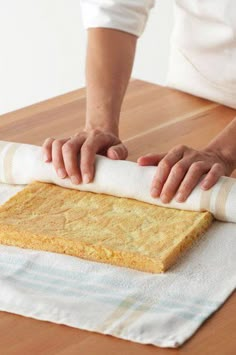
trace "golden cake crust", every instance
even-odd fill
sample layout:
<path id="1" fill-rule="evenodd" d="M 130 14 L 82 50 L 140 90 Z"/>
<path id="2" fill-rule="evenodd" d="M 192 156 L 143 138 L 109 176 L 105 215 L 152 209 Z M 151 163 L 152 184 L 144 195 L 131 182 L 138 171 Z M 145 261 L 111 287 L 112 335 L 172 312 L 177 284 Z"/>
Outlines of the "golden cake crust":
<path id="1" fill-rule="evenodd" d="M 35 181 L 16 194 L 0 207 L 0 243 L 7 245 L 12 245 L 20 247 L 68 254 L 90 260 L 128 267 L 143 271 L 157 273 L 166 271 L 193 242 L 205 232 L 213 221 L 213 215 L 209 212 L 197 212 L 161 207 L 130 199 L 69 189 L 52 184 Z"/>

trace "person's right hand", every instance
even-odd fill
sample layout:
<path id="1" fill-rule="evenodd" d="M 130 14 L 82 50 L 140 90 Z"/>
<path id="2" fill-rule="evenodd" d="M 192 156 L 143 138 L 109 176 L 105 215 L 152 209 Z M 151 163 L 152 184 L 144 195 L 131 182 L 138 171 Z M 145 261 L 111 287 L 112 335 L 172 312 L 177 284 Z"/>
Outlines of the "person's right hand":
<path id="1" fill-rule="evenodd" d="M 73 137 L 60 139 L 48 138 L 44 141 L 42 147 L 44 159 L 45 162 L 52 162 L 57 173 L 60 178 L 64 178 L 68 176 L 73 184 L 88 183 L 92 181 L 95 173 L 94 168 L 95 155 L 98 154 L 104 155 L 112 159 L 119 159 L 123 160 L 127 158 L 128 154 L 127 148 L 123 144 L 117 136 L 112 133 L 96 129 L 88 131 L 83 131 L 74 135 Z M 78 155 L 80 152 L 80 160 L 78 164 Z"/>

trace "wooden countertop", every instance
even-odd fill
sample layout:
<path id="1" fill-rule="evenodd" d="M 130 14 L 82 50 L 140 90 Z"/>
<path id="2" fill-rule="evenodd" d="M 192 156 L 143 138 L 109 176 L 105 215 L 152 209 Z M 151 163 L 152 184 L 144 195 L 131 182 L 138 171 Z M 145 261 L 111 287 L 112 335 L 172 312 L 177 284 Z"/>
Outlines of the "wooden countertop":
<path id="1" fill-rule="evenodd" d="M 38 354 L 50 355 L 95 354 L 121 355 L 182 354 L 202 354 L 206 355 L 219 354 L 226 355 L 235 354 L 236 344 L 235 336 L 236 322 L 236 297 L 234 293 L 219 310 L 208 319 L 191 339 L 178 349 L 166 349 L 155 347 L 151 345 L 143 345 L 109 336 L 43 321 L 33 319 L 5 312 L 0 312 L 0 353 L 5 355 Z M 121 114 L 120 135 L 129 150 L 129 160 L 135 161 L 140 155 L 150 152 L 162 152 L 167 151 L 175 145 L 181 143 L 197 149 L 202 147 L 225 127 L 236 115 L 236 111 L 221 105 L 174 90 L 165 88 L 138 80 L 132 80 L 129 85 Z M 6 140 L 41 145 L 46 137 L 60 138 L 69 136 L 82 129 L 85 117 L 85 88 L 0 116 L 0 140 Z M 236 177 L 235 171 L 232 176 Z"/>

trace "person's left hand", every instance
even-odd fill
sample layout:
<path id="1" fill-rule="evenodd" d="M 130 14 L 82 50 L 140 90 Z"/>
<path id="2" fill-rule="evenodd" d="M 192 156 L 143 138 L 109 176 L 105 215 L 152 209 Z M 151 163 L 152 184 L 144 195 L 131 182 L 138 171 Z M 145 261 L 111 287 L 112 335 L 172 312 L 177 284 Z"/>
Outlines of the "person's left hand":
<path id="1" fill-rule="evenodd" d="M 179 202 L 184 202 L 205 173 L 206 175 L 199 185 L 205 190 L 207 190 L 215 184 L 221 176 L 229 176 L 234 169 L 231 162 L 228 161 L 222 154 L 215 150 L 207 149 L 199 150 L 199 151 L 184 145 L 178 145 L 166 153 L 156 154 L 148 154 L 138 158 L 138 164 L 143 166 L 152 165 L 158 165 L 157 170 L 152 182 L 151 189 L 151 193 L 152 197 L 160 197 L 163 203 L 169 203 L 176 193 L 175 201 Z"/>

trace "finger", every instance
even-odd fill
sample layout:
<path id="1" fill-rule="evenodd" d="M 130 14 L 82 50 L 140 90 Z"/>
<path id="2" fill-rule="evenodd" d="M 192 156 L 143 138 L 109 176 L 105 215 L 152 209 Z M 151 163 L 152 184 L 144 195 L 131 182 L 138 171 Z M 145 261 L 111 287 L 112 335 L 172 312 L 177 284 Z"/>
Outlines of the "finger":
<path id="1" fill-rule="evenodd" d="M 120 144 L 120 140 L 112 135 L 105 135 L 95 131 L 90 134 L 83 145 L 81 149 L 81 154 L 80 167 L 84 183 L 88 183 L 92 181 L 94 177 L 94 167 L 95 155 L 99 152 L 100 154 L 107 155 L 108 148 L 115 145 Z M 118 154 L 122 153 L 124 157 L 126 153 L 125 150 L 127 148 L 121 146 L 117 148 L 117 154 Z M 117 159 L 118 155 L 115 154 L 114 158 Z M 119 153 L 118 152 L 119 148 Z"/>
<path id="2" fill-rule="evenodd" d="M 109 157 L 111 159 L 117 159 L 124 160 L 126 159 L 128 155 L 128 151 L 124 144 L 122 143 L 120 143 L 108 148 L 107 153 L 107 157 Z"/>
<path id="3" fill-rule="evenodd" d="M 80 164 L 81 173 L 82 177 L 84 183 L 88 183 L 92 181 L 94 177 L 94 165 L 96 153 L 103 150 L 104 152 L 104 145 L 105 147 L 109 145 L 110 139 L 110 137 L 103 136 L 105 135 L 98 134 L 94 133 L 96 134 L 91 134 L 86 140 L 83 145 L 81 149 Z"/>
<path id="4" fill-rule="evenodd" d="M 77 184 L 81 183 L 82 180 L 78 160 L 78 154 L 86 138 L 86 136 L 84 135 L 80 135 L 69 140 L 63 145 L 62 150 L 63 157 L 65 168 L 69 177 L 70 177 L 71 181 L 73 184 Z"/>
<path id="5" fill-rule="evenodd" d="M 205 173 L 209 171 L 210 167 L 210 163 L 208 162 L 194 162 L 190 167 L 183 180 L 179 187 L 175 200 L 178 202 L 184 202 L 198 183 L 200 179 Z"/>
<path id="6" fill-rule="evenodd" d="M 162 189 L 162 191 L 160 197 L 163 203 L 167 203 L 171 201 L 175 194 L 188 169 L 191 163 L 187 160 L 181 159 L 183 160 L 178 161 L 172 168 L 164 185 Z"/>
<path id="7" fill-rule="evenodd" d="M 220 176 L 221 176 L 225 175 L 225 171 L 223 166 L 221 164 L 217 163 L 215 163 L 210 170 L 201 183 L 201 187 L 205 190 L 209 189 L 210 188 L 219 180 Z"/>
<path id="8" fill-rule="evenodd" d="M 164 184 L 174 164 L 175 164 L 182 158 L 183 154 L 184 153 L 180 150 L 173 150 L 166 154 L 166 155 L 158 164 L 156 173 L 154 176 L 151 187 L 151 193 L 152 197 L 159 197 L 162 190 Z"/>
<path id="9" fill-rule="evenodd" d="M 46 138 L 42 146 L 43 158 L 45 162 L 50 162 L 52 159 L 52 151 L 51 153 L 52 148 L 52 144 L 55 139 L 56 138 L 49 137 L 47 138 Z"/>
<path id="10" fill-rule="evenodd" d="M 156 165 L 165 157 L 167 153 L 162 153 L 158 154 L 149 154 L 142 156 L 139 157 L 137 161 L 138 164 L 143 166 Z"/>
<path id="11" fill-rule="evenodd" d="M 57 173 L 60 178 L 65 178 L 67 175 L 67 173 L 65 169 L 63 157 L 62 152 L 62 146 L 70 139 L 68 138 L 64 139 L 56 140 L 52 143 L 52 161 L 55 169 Z"/>
<path id="12" fill-rule="evenodd" d="M 88 183 L 92 181 L 94 177 L 94 165 L 96 152 L 96 148 L 94 147 L 93 142 L 86 140 L 86 141 L 82 147 L 81 152 L 80 162 L 80 166 L 83 183 L 87 184 Z"/>

